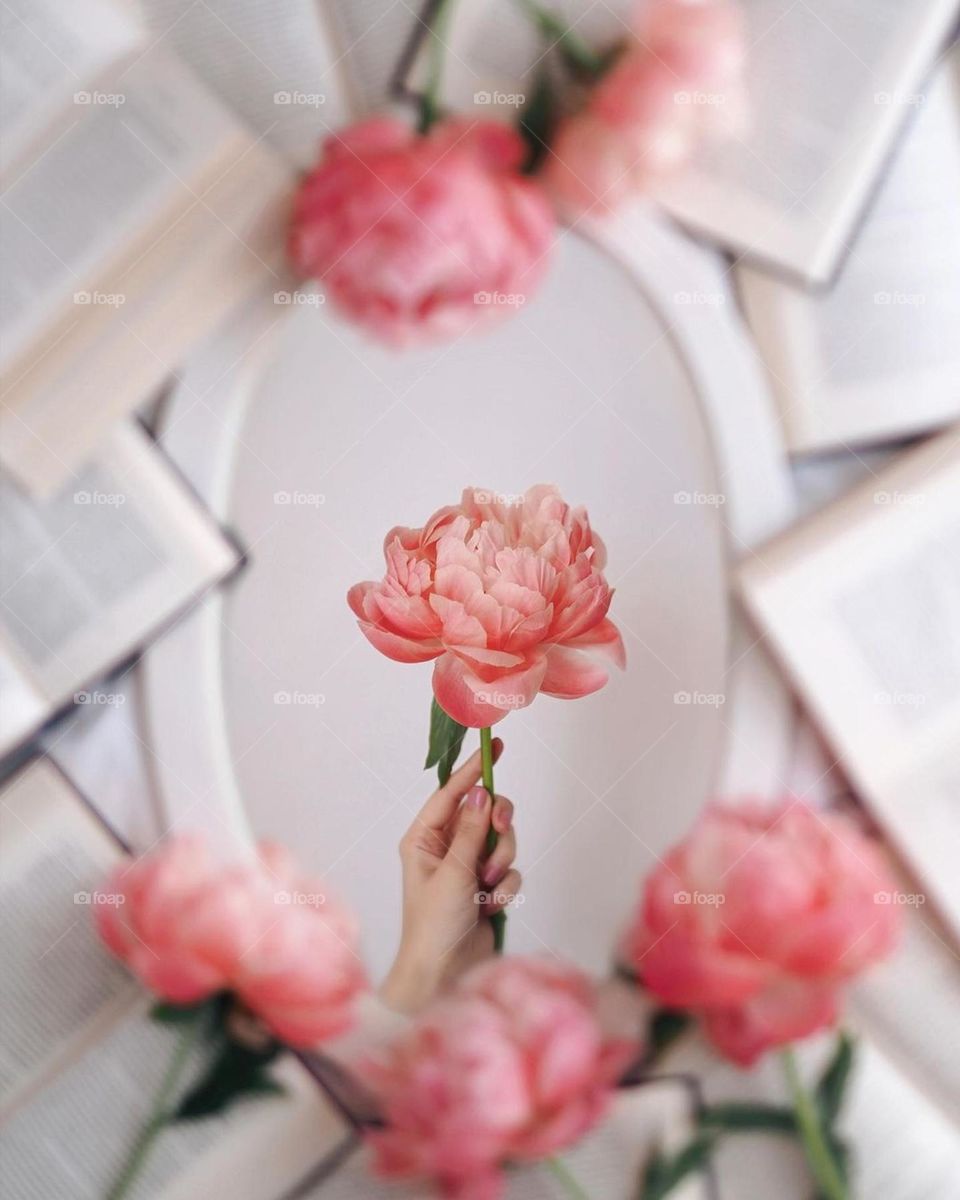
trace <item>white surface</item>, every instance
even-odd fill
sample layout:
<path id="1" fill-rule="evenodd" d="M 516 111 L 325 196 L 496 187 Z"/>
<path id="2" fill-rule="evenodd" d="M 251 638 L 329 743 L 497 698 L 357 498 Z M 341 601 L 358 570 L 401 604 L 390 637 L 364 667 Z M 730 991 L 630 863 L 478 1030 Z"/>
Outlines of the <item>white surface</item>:
<path id="1" fill-rule="evenodd" d="M 397 841 L 432 785 L 422 769 L 430 694 L 429 669 L 390 663 L 364 642 L 343 599 L 350 583 L 382 574 L 381 541 L 391 524 L 420 522 L 469 483 L 513 492 L 540 480 L 556 481 L 572 501 L 585 502 L 610 551 L 609 573 L 618 588 L 613 613 L 624 629 L 630 664 L 601 694 L 575 704 L 544 698 L 500 725 L 508 746 L 497 787 L 516 799 L 526 902 L 511 918 L 511 950 L 556 948 L 596 970 L 605 969 L 614 937 L 654 856 L 684 830 L 710 790 L 723 784 L 739 718 L 733 701 L 766 666 L 754 647 L 729 677 L 731 616 L 727 606 L 727 558 L 787 518 L 790 491 L 762 386 L 724 306 L 677 304 L 675 296 L 723 288 L 717 261 L 642 212 L 606 236 L 630 271 L 577 235 L 565 236 L 540 297 L 495 331 L 432 351 L 399 356 L 371 346 L 320 306 L 296 308 L 231 372 L 231 368 L 278 314 L 268 299 L 190 368 L 171 408 L 167 446 L 251 552 L 251 564 L 230 591 L 156 648 L 147 663 L 148 717 L 160 781 L 172 820 L 239 831 L 245 813 L 255 831 L 284 839 L 358 907 L 375 974 L 389 962 L 399 930 Z M 737 787 L 776 789 L 789 742 L 789 706 L 781 687 L 764 694 L 764 755 L 739 756 Z M 675 704 L 676 692 L 727 696 L 731 705 Z M 277 492 L 323 495 L 323 503 L 276 504 Z M 723 491 L 726 504 L 677 503 L 678 491 L 701 497 Z M 276 693 L 323 695 L 323 703 L 276 704 Z"/>

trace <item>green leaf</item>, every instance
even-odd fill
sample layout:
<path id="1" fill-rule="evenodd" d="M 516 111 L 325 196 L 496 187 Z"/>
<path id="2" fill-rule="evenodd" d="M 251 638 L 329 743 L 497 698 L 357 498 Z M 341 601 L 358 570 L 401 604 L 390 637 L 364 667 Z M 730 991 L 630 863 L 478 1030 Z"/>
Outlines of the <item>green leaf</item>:
<path id="1" fill-rule="evenodd" d="M 442 788 L 447 782 L 460 751 L 467 728 L 449 717 L 434 697 L 431 707 L 428 755 L 425 762 L 425 770 L 436 765 L 439 783 Z"/>
<path id="2" fill-rule="evenodd" d="M 855 1050 L 855 1042 L 847 1033 L 841 1032 L 838 1036 L 836 1048 L 833 1056 L 823 1073 L 816 1087 L 815 1098 L 825 1127 L 831 1128 L 840 1113 L 846 1088 L 854 1062 Z"/>
<path id="3" fill-rule="evenodd" d="M 655 1062 L 692 1024 L 692 1018 L 685 1012 L 667 1009 L 658 1009 L 651 1018 L 647 1038 L 649 1062 Z"/>
<path id="4" fill-rule="evenodd" d="M 519 132 L 527 147 L 527 155 L 523 168 L 523 173 L 532 174 L 537 170 L 548 151 L 557 117 L 557 103 L 548 68 L 544 64 L 538 73 L 537 80 L 533 92 L 522 110 L 519 123 Z"/>
<path id="5" fill-rule="evenodd" d="M 177 1026 L 185 1024 L 200 1016 L 205 1010 L 211 1019 L 216 1016 L 226 997 L 226 993 L 220 993 L 190 1005 L 179 1005 L 163 1001 L 159 1001 L 152 1006 L 149 1014 L 151 1019 L 161 1024 L 173 1026 Z"/>
<path id="6" fill-rule="evenodd" d="M 795 1116 L 792 1110 L 786 1107 L 754 1103 L 731 1102 L 708 1105 L 700 1115 L 701 1127 L 728 1132 L 759 1132 L 796 1134 L 797 1129 Z"/>
<path id="7" fill-rule="evenodd" d="M 645 1168 L 636 1200 L 662 1200 L 681 1182 L 691 1174 L 702 1171 L 707 1167 L 716 1139 L 714 1134 L 701 1133 L 674 1155 L 668 1156 L 661 1151 L 655 1151 Z"/>
<path id="8" fill-rule="evenodd" d="M 266 1066 L 276 1057 L 281 1048 L 278 1042 L 272 1041 L 263 1048 L 254 1049 L 225 1037 L 206 1072 L 182 1100 L 173 1116 L 173 1120 L 191 1120 L 223 1112 L 238 1099 L 247 1096 L 279 1093 L 284 1090 L 265 1071 Z"/>

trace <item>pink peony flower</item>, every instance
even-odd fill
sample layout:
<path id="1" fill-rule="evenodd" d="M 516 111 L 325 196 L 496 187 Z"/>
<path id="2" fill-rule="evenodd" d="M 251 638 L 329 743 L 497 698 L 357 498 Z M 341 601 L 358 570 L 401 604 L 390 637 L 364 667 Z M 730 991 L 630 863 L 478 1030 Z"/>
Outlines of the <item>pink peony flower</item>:
<path id="1" fill-rule="evenodd" d="M 530 704 L 539 692 L 563 698 L 582 697 L 604 686 L 608 674 L 583 651 L 603 653 L 622 668 L 625 653 L 619 632 L 606 615 L 613 594 L 602 573 L 605 562 L 604 545 L 592 531 L 585 509 L 570 509 L 554 486 L 538 485 L 514 502 L 476 489 L 465 489 L 460 504 L 438 510 L 422 529 L 394 528 L 383 543 L 388 572 L 381 582 L 360 582 L 350 590 L 348 600 L 367 639 L 386 656 L 403 663 L 436 660 L 432 685 L 439 705 L 455 720 L 468 727 L 487 727 L 513 710 Z"/>
<path id="2" fill-rule="evenodd" d="M 592 92 L 583 110 L 560 123 L 546 175 L 547 186 L 561 206 L 573 213 L 614 208 L 661 177 L 685 164 L 707 131 L 730 134 L 743 124 L 744 105 L 742 85 L 743 35 L 740 13 L 733 0 L 653 0 L 640 8 L 636 35 Z"/>
<path id="3" fill-rule="evenodd" d="M 529 958 L 504 958 L 486 962 L 465 975 L 454 990 L 428 1008 L 397 1040 L 359 1068 L 363 1077 L 379 1097 L 388 1126 L 370 1136 L 379 1172 L 389 1177 L 436 1180 L 443 1195 L 461 1200 L 496 1200 L 503 1193 L 503 1165 L 548 1157 L 578 1140 L 602 1118 L 615 1083 L 637 1049 L 634 1045 L 605 1038 L 597 1021 L 597 997 L 589 981 L 575 970 L 552 961 Z"/>
<path id="4" fill-rule="evenodd" d="M 328 295 L 345 315 L 381 339 L 398 346 L 461 335 L 477 324 L 499 316 L 534 291 L 546 263 L 555 227 L 551 208 L 539 185 L 518 173 L 525 151 L 518 133 L 499 122 L 448 119 L 421 136 L 397 118 L 382 116 L 365 120 L 326 140 L 322 160 L 304 180 L 295 203 L 289 246 L 292 261 L 302 274 L 323 280 Z"/>
<path id="5" fill-rule="evenodd" d="M 286 852 L 274 845 L 262 845 L 258 862 L 225 864 L 216 860 L 201 836 L 186 835 L 171 838 L 150 854 L 118 866 L 100 894 L 112 898 L 96 905 L 95 917 L 103 941 L 154 993 L 176 1004 L 194 1004 L 221 990 L 230 990 L 283 1041 L 303 1046 L 337 1035 L 351 1026 L 353 1002 L 367 983 L 355 950 L 357 933 L 353 919 L 344 909 L 324 896 L 318 883 L 301 877 Z"/>
<path id="6" fill-rule="evenodd" d="M 707 1036 L 726 1057 L 747 1066 L 770 1048 L 799 1039 L 835 1023 L 841 985 L 893 950 L 900 929 L 896 908 L 882 902 L 894 887 L 878 845 L 840 815 L 818 814 L 800 801 L 787 798 L 779 808 L 710 806 L 687 839 L 671 850 L 646 881 L 640 910 L 627 940 L 627 951 L 646 987 L 668 1007 L 689 1008 L 702 1015 Z"/>

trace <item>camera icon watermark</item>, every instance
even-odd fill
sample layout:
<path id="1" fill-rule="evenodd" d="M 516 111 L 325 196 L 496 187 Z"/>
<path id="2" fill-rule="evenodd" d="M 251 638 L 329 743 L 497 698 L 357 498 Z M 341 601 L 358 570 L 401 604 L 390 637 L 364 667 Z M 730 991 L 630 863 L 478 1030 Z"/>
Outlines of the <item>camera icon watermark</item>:
<path id="1" fill-rule="evenodd" d="M 697 906 L 718 908 L 725 904 L 726 898 L 723 893 L 709 893 L 697 891 L 678 890 L 673 896 L 674 904 L 685 906 Z"/>
<path id="2" fill-rule="evenodd" d="M 473 93 L 473 100 L 476 105 L 483 106 L 498 106 L 519 108 L 525 104 L 527 98 L 524 93 L 505 92 L 497 90 L 491 91 L 482 90 Z"/>
<path id="3" fill-rule="evenodd" d="M 106 293 L 98 291 L 83 291 L 73 293 L 73 304 L 87 306 L 95 306 L 119 308 L 126 303 L 126 296 L 122 293 Z"/>
<path id="4" fill-rule="evenodd" d="M 926 903 L 926 896 L 920 893 L 911 893 L 899 891 L 879 891 L 874 894 L 874 902 L 879 905 L 890 906 L 920 907 Z"/>
<path id="5" fill-rule="evenodd" d="M 84 506 L 121 507 L 126 503 L 127 498 L 124 493 L 103 492 L 98 490 L 81 490 L 74 493 L 72 499 L 74 504 Z"/>
<path id="6" fill-rule="evenodd" d="M 697 690 L 693 691 L 678 691 L 673 694 L 673 703 L 677 705 L 690 706 L 702 706 L 718 708 L 725 704 L 726 696 L 722 693 L 708 693 Z"/>
<path id="7" fill-rule="evenodd" d="M 80 691 L 73 694 L 73 700 L 75 704 L 90 707 L 122 707 L 126 701 L 126 695 L 121 692 L 98 692 Z"/>
<path id="8" fill-rule="evenodd" d="M 498 291 L 479 291 L 473 294 L 474 304 L 481 306 L 520 308 L 526 303 L 526 296 L 521 293 L 506 293 Z"/>
<path id="9" fill-rule="evenodd" d="M 273 93 L 273 101 L 276 106 L 308 107 L 316 109 L 322 107 L 326 102 L 326 95 L 322 93 L 309 93 L 296 90 L 292 91 L 282 90 Z"/>
<path id="10" fill-rule="evenodd" d="M 274 893 L 274 903 L 281 906 L 299 906 L 320 909 L 326 902 L 326 897 L 324 893 L 314 892 L 280 890 Z"/>
<path id="11" fill-rule="evenodd" d="M 121 893 L 112 893 L 98 890 L 93 892 L 85 891 L 74 892 L 73 903 L 79 905 L 101 907 L 112 907 L 117 908 L 123 905 L 126 901 L 125 895 Z"/>
<path id="12" fill-rule="evenodd" d="M 274 304 L 285 306 L 304 307 L 320 307 L 325 304 L 326 298 L 324 292 L 314 291 L 291 291 L 280 290 L 273 293 Z"/>
<path id="13" fill-rule="evenodd" d="M 523 892 L 511 893 L 505 892 L 494 889 L 490 891 L 479 891 L 474 894 L 474 902 L 479 906 L 495 904 L 501 907 L 507 907 L 511 906 L 518 907 L 526 902 Z"/>
<path id="14" fill-rule="evenodd" d="M 273 494 L 273 503 L 278 506 L 299 507 L 309 507 L 318 508 L 324 505 L 326 499 L 325 494 L 301 491 L 278 491 Z"/>
<path id="15" fill-rule="evenodd" d="M 80 106 L 99 107 L 109 107 L 118 108 L 126 104 L 126 97 L 124 93 L 116 93 L 97 91 L 78 91 L 73 94 L 73 103 Z"/>
<path id="16" fill-rule="evenodd" d="M 273 696 L 273 703 L 280 706 L 303 707 L 319 708 L 325 704 L 325 694 L 311 693 L 300 691 L 276 691 Z"/>

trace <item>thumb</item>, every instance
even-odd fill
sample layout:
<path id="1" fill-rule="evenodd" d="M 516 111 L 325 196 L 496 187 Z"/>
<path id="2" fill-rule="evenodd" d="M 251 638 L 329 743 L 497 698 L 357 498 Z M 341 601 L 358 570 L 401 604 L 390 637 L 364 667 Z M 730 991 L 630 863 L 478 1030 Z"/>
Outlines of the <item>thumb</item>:
<path id="1" fill-rule="evenodd" d="M 474 786 L 468 793 L 457 815 L 455 831 L 445 859 L 450 866 L 475 878 L 479 861 L 484 852 L 486 838 L 491 822 L 492 806 L 489 794 L 482 786 Z"/>

